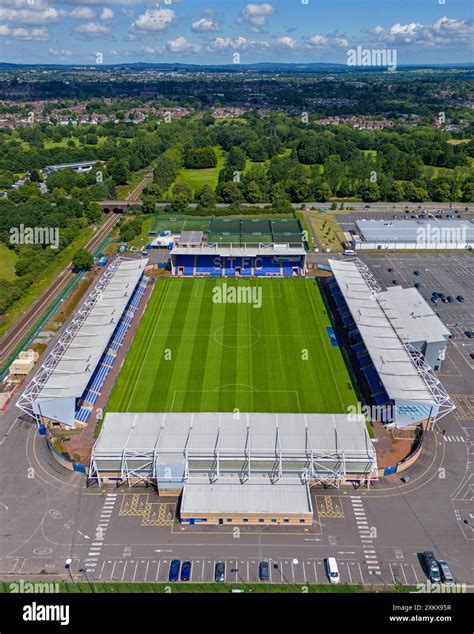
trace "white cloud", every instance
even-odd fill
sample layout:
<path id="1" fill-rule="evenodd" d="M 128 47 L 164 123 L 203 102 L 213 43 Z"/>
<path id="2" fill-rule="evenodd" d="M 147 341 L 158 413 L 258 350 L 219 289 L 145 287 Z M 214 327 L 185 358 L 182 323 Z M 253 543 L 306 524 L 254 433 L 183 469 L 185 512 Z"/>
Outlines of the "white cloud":
<path id="1" fill-rule="evenodd" d="M 100 19 L 105 21 L 106 20 L 112 19 L 114 16 L 114 12 L 109 8 L 103 8 L 102 13 L 101 11 Z"/>
<path id="2" fill-rule="evenodd" d="M 284 36 L 277 39 L 277 44 L 289 48 L 294 48 L 297 46 L 297 42 L 295 39 L 288 36 Z"/>
<path id="3" fill-rule="evenodd" d="M 160 47 L 145 46 L 141 46 L 139 50 L 144 52 L 148 54 L 152 54 L 161 53 L 162 51 Z"/>
<path id="4" fill-rule="evenodd" d="M 234 49 L 245 49 L 250 45 L 250 41 L 246 38 L 242 36 L 237 37 L 239 38 L 234 39 L 226 37 L 217 37 L 213 40 L 209 42 L 208 49 L 214 51 L 219 50 Z"/>
<path id="5" fill-rule="evenodd" d="M 255 32 L 259 32 L 267 25 L 268 17 L 275 14 L 277 10 L 269 3 L 256 4 L 252 3 L 246 5 L 243 9 L 240 17 L 241 21 L 246 22 L 249 26 L 251 31 Z"/>
<path id="6" fill-rule="evenodd" d="M 34 5 L 26 5 L 30 8 L 21 8 L 24 5 L 18 5 L 20 8 L 16 8 L 0 7 L 0 19 L 30 25 L 42 25 L 57 21 L 62 13 L 55 8 L 44 5 L 36 7 Z"/>
<path id="7" fill-rule="evenodd" d="M 110 27 L 92 22 L 82 24 L 73 29 L 78 32 L 83 33 L 90 35 L 102 35 L 107 33 L 110 31 Z"/>
<path id="8" fill-rule="evenodd" d="M 176 13 L 171 9 L 164 8 L 162 9 L 147 9 L 144 14 L 139 16 L 132 26 L 132 30 L 148 32 L 164 31 L 176 23 Z"/>
<path id="9" fill-rule="evenodd" d="M 26 40 L 43 41 L 49 39 L 49 34 L 47 30 L 42 28 L 34 28 L 30 30 L 22 27 L 12 28 L 7 25 L 0 25 L 0 37 L 10 37 L 15 39 Z"/>
<path id="10" fill-rule="evenodd" d="M 52 56 L 60 57 L 64 58 L 65 57 L 69 57 L 72 55 L 72 51 L 67 49 L 61 49 L 49 48 L 48 51 Z"/>
<path id="11" fill-rule="evenodd" d="M 207 50 L 210 52 L 229 50 L 229 49 L 234 51 L 251 49 L 256 50 L 267 50 L 272 47 L 267 41 L 257 40 L 250 40 L 242 36 L 240 36 L 234 39 L 226 37 L 217 37 L 208 42 Z"/>
<path id="12" fill-rule="evenodd" d="M 175 39 L 168 41 L 166 47 L 169 52 L 177 53 L 186 52 L 198 52 L 200 49 L 200 47 L 191 43 L 183 36 L 180 36 Z"/>
<path id="13" fill-rule="evenodd" d="M 74 9 L 73 10 L 70 15 L 74 18 L 79 19 L 83 19 L 88 20 L 92 19 L 95 15 L 94 11 L 91 8 L 83 6 L 84 7 L 78 7 Z"/>
<path id="14" fill-rule="evenodd" d="M 207 32 L 218 31 L 220 28 L 219 22 L 210 18 L 202 18 L 192 24 L 192 31 L 197 32 Z"/>
<path id="15" fill-rule="evenodd" d="M 405 24 L 397 23 L 386 29 L 382 26 L 378 25 L 370 32 L 376 42 L 385 45 L 410 45 L 435 47 L 456 46 L 463 44 L 471 45 L 474 38 L 474 29 L 472 21 L 453 19 L 445 16 L 440 18 L 431 25 L 427 25 L 417 22 L 413 22 Z"/>
<path id="16" fill-rule="evenodd" d="M 344 36 L 337 32 L 327 35 L 322 35 L 318 34 L 311 37 L 306 41 L 306 47 L 315 49 L 320 48 L 346 48 L 349 46 L 349 42 Z"/>

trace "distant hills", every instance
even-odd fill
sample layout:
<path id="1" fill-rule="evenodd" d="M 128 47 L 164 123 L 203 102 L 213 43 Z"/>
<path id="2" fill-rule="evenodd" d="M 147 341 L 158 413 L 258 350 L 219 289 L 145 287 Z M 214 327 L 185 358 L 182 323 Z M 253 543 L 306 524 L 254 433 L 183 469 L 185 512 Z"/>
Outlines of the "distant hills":
<path id="1" fill-rule="evenodd" d="M 249 64 L 225 64 L 217 65 L 177 63 L 162 63 L 137 62 L 105 65 L 100 65 L 104 68 L 122 70 L 120 69 L 151 70 L 203 72 L 237 72 L 248 71 L 279 72 L 283 71 L 290 72 L 358 72 L 382 70 L 382 67 L 371 67 L 349 66 L 345 64 L 320 62 L 314 63 L 286 63 L 264 62 Z M 0 63 L 0 70 L 43 69 L 66 69 L 97 68 L 98 64 L 28 64 Z M 396 70 L 412 70 L 416 69 L 427 70 L 434 69 L 442 70 L 474 68 L 474 63 L 449 63 L 447 64 L 424 64 L 398 65 Z"/>

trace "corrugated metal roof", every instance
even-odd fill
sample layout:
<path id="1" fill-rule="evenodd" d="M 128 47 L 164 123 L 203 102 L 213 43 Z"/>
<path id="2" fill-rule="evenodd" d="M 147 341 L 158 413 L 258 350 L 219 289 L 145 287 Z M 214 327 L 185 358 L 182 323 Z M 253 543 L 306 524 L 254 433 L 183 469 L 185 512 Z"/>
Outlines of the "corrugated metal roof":
<path id="1" fill-rule="evenodd" d="M 296 454 L 301 455 L 308 451 L 333 453 L 344 450 L 346 454 L 375 457 L 375 450 L 367 432 L 363 415 L 355 415 L 348 418 L 347 414 L 314 414 L 240 413 L 238 418 L 232 413 L 115 413 L 106 413 L 102 430 L 95 448 L 96 456 L 127 450 L 156 451 L 163 454 L 172 453 L 183 456 L 185 449 L 189 456 L 211 455 L 217 447 L 221 456 L 232 453 L 243 454 L 249 449 L 255 456 L 260 452 L 271 452 L 279 448 L 283 455 Z"/>
<path id="2" fill-rule="evenodd" d="M 444 220 L 440 219 L 418 220 L 411 219 L 401 220 L 380 220 L 362 219 L 355 222 L 359 233 L 369 242 L 465 242 L 469 243 L 474 241 L 474 225 L 467 220 L 458 219 Z M 440 232 L 439 240 L 435 237 Z M 447 239 L 440 239 L 444 234 Z"/>
<path id="3" fill-rule="evenodd" d="M 123 260 L 120 263 L 61 356 L 37 397 L 36 401 L 73 397 L 79 398 L 83 393 L 119 321 L 144 270 L 147 260 Z"/>
<path id="4" fill-rule="evenodd" d="M 344 260 L 329 260 L 330 264 L 337 282 L 372 360 L 387 393 L 391 399 L 414 400 L 429 404 L 435 405 L 432 395 L 419 373 L 410 355 L 397 334 L 376 295 L 371 290 L 355 263 Z"/>
<path id="5" fill-rule="evenodd" d="M 302 256 L 306 254 L 306 251 L 302 245 L 296 244 L 264 244 L 246 243 L 241 245 L 237 244 L 224 243 L 220 244 L 216 243 L 204 243 L 198 247 L 185 247 L 175 246 L 171 252 L 174 255 L 200 255 L 228 257 L 246 257 L 269 256 Z"/>
<path id="6" fill-rule="evenodd" d="M 271 484 L 268 479 L 263 477 L 250 479 L 242 483 L 237 478 L 222 478 L 216 483 L 209 483 L 209 479 L 199 479 L 195 478 L 184 486 L 181 508 L 181 515 L 200 517 L 212 513 L 231 514 L 235 513 L 288 515 L 295 515 L 312 514 L 312 506 L 309 491 L 307 485 L 296 479 L 287 478 Z"/>
<path id="7" fill-rule="evenodd" d="M 440 342 L 449 338 L 451 334 L 449 330 L 423 298 L 416 288 L 403 288 L 399 286 L 389 288 L 377 296 L 384 310 L 389 316 L 392 324 L 402 339 L 411 342 L 425 341 L 430 342 Z"/>

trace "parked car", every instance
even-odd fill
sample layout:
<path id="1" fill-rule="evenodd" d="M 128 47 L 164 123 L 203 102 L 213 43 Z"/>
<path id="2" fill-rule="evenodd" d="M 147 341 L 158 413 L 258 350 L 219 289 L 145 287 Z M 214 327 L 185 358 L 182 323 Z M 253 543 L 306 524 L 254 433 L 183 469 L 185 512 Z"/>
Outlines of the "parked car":
<path id="1" fill-rule="evenodd" d="M 446 561 L 442 560 L 438 560 L 438 564 L 440 569 L 442 583 L 446 584 L 447 585 L 452 585 L 454 582 L 454 578 L 451 571 L 446 562 Z"/>
<path id="2" fill-rule="evenodd" d="M 419 270 L 415 270 L 414 273 L 415 276 L 420 276 L 421 274 Z"/>
<path id="3" fill-rule="evenodd" d="M 471 330 L 467 330 L 465 333 L 468 338 L 474 338 L 474 329 L 469 329 Z"/>
<path id="4" fill-rule="evenodd" d="M 473 359 L 474 359 L 474 352 L 471 352 L 470 354 L 470 358 Z"/>
<path id="5" fill-rule="evenodd" d="M 464 301 L 464 297 L 462 295 L 458 295 L 456 298 L 458 302 L 463 303 Z"/>
<path id="6" fill-rule="evenodd" d="M 268 581 L 269 579 L 269 566 L 268 562 L 264 561 L 263 561 L 259 563 L 259 577 L 261 581 Z"/>
<path id="7" fill-rule="evenodd" d="M 440 583 L 441 579 L 440 569 L 438 563 L 435 558 L 433 552 L 429 551 L 425 551 L 423 554 L 423 560 L 426 574 L 431 582 L 436 583 Z"/>
<path id="8" fill-rule="evenodd" d="M 177 582 L 179 579 L 179 573 L 181 564 L 180 560 L 172 560 L 170 564 L 169 572 L 169 576 L 168 578 L 170 582 Z"/>
<path id="9" fill-rule="evenodd" d="M 215 582 L 224 582 L 225 580 L 225 563 L 223 562 L 217 562 L 215 565 L 215 572 L 214 579 L 215 577 Z"/>
<path id="10" fill-rule="evenodd" d="M 443 304 L 444 303 L 448 303 L 448 301 L 447 297 L 444 296 L 442 299 Z"/>
<path id="11" fill-rule="evenodd" d="M 437 292 L 433 292 L 432 294 L 432 298 L 437 299 L 438 299 L 439 295 Z"/>
<path id="12" fill-rule="evenodd" d="M 334 557 L 330 557 L 325 560 L 325 564 L 327 576 L 330 583 L 340 583 L 340 577 L 336 559 Z"/>
<path id="13" fill-rule="evenodd" d="M 191 562 L 189 561 L 185 561 L 182 566 L 181 569 L 181 581 L 185 582 L 190 580 L 191 572 Z"/>
<path id="14" fill-rule="evenodd" d="M 389 268 L 387 269 L 389 273 L 393 273 L 394 269 L 393 268 Z"/>
<path id="15" fill-rule="evenodd" d="M 431 299 L 432 303 L 436 305 L 437 305 L 438 301 L 438 299 L 432 296 Z"/>
<path id="16" fill-rule="evenodd" d="M 448 303 L 452 303 L 454 300 L 452 296 L 447 296 L 447 298 L 446 298 Z"/>
<path id="17" fill-rule="evenodd" d="M 398 285 L 399 283 L 397 279 L 393 279 L 392 282 L 394 285 Z"/>
<path id="18" fill-rule="evenodd" d="M 439 300 L 440 299 L 442 300 L 445 299 L 445 297 L 444 293 L 438 293 Z"/>
<path id="19" fill-rule="evenodd" d="M 418 289 L 420 289 L 422 286 L 422 284 L 417 282 L 417 283 L 414 284 L 414 287 Z"/>

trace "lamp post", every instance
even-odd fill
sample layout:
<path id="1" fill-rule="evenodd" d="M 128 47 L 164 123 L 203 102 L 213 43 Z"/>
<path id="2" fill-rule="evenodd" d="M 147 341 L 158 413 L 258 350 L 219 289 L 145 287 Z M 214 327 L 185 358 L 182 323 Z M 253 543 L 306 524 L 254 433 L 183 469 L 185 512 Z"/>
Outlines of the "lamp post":
<path id="1" fill-rule="evenodd" d="M 74 584 L 74 580 L 72 576 L 71 568 L 72 560 L 73 559 L 69 558 L 65 561 L 65 568 L 68 572 L 72 583 Z M 67 580 L 66 583 L 67 585 Z"/>
<path id="2" fill-rule="evenodd" d="M 86 578 L 87 581 L 92 589 L 93 593 L 97 593 L 97 589 L 96 587 L 95 580 L 93 580 L 92 584 L 87 574 L 87 570 L 83 568 L 79 569 L 79 572 L 84 574 Z"/>

